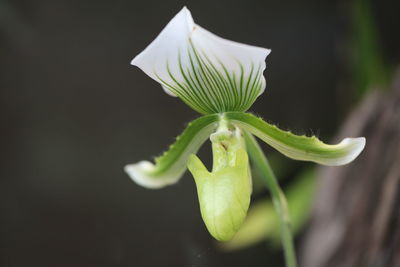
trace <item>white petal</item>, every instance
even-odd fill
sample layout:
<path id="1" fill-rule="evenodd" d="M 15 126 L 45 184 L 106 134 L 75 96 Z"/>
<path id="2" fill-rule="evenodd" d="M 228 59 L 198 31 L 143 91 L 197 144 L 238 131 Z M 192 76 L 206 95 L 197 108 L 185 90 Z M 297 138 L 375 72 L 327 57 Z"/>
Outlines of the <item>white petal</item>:
<path id="1" fill-rule="evenodd" d="M 131 61 L 131 64 L 139 67 L 148 75 L 156 81 L 160 81 L 156 74 L 158 74 L 161 78 L 170 83 L 172 82 L 167 72 L 166 65 L 167 62 L 174 67 L 178 65 L 178 52 L 180 49 L 185 50 L 187 47 L 187 43 L 188 37 L 194 26 L 194 23 L 189 10 L 185 6 L 166 26 L 151 44 Z M 177 75 L 176 69 L 174 69 L 174 75 Z"/>
<path id="2" fill-rule="evenodd" d="M 155 177 L 151 175 L 155 168 L 154 164 L 148 161 L 142 161 L 135 164 L 126 165 L 124 168 L 125 172 L 130 176 L 132 180 L 143 187 L 156 189 L 161 188 L 168 185 L 176 183 L 180 178 L 182 174 L 176 175 L 177 174 L 165 175 L 161 180 L 159 177 Z"/>
<path id="3" fill-rule="evenodd" d="M 296 160 L 309 161 L 315 162 L 323 165 L 334 166 L 344 165 L 352 161 L 361 153 L 365 146 L 366 141 L 364 137 L 352 138 L 344 138 L 339 144 L 331 145 L 324 143 L 314 136 L 310 137 L 294 135 L 290 132 L 283 131 L 275 126 L 269 124 L 261 119 L 249 113 L 233 112 L 225 114 L 226 118 L 230 120 L 235 125 L 253 134 L 280 152 L 288 157 Z"/>
<path id="4" fill-rule="evenodd" d="M 202 145 L 216 129 L 220 118 L 218 114 L 213 114 L 198 118 L 190 123 L 179 137 L 177 137 L 175 143 L 169 147 L 169 149 L 156 159 L 154 164 L 148 161 L 141 161 L 137 163 L 126 165 L 124 169 L 131 179 L 138 184 L 147 188 L 155 189 L 176 183 L 181 178 L 187 167 L 186 166 L 187 160 L 190 155 L 197 152 Z"/>
<path id="5" fill-rule="evenodd" d="M 197 25 L 192 34 L 191 38 L 195 46 L 200 50 L 201 50 L 209 57 L 213 64 L 223 71 L 219 61 L 231 72 L 236 73 L 237 82 L 240 83 L 241 65 L 242 65 L 245 77 L 250 75 L 252 63 L 257 69 L 257 73 L 262 73 L 266 68 L 265 60 L 271 51 L 270 49 L 263 48 L 240 43 L 225 39 L 218 36 Z M 262 87 L 258 95 L 262 93 L 265 87 L 265 78 L 261 76 Z"/>
<path id="6" fill-rule="evenodd" d="M 356 138 L 345 138 L 336 146 L 341 148 L 347 152 L 344 157 L 335 161 L 332 161 L 331 166 L 338 166 L 347 164 L 353 161 L 363 150 L 365 146 L 366 142 L 366 141 L 365 137 L 358 137 Z M 324 165 L 324 162 L 320 163 Z"/>
<path id="7" fill-rule="evenodd" d="M 188 9 L 184 7 L 167 25 L 152 43 L 142 52 L 132 60 L 131 64 L 136 65 L 152 78 L 160 83 L 168 94 L 178 96 L 186 103 L 194 109 L 203 114 L 230 111 L 246 111 L 265 88 L 265 80 L 262 74 L 265 68 L 265 58 L 271 52 L 267 49 L 243 44 L 224 39 L 195 24 Z"/>

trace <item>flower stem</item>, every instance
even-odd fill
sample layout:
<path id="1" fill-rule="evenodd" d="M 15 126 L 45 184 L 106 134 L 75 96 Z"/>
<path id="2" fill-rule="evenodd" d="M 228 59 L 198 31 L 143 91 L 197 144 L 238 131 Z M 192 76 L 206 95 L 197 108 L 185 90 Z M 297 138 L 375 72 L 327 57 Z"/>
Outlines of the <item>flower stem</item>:
<path id="1" fill-rule="evenodd" d="M 244 131 L 244 135 L 248 152 L 251 159 L 255 165 L 261 172 L 260 172 L 271 194 L 273 203 L 276 210 L 278 214 L 281 227 L 281 235 L 282 241 L 285 257 L 286 267 L 297 267 L 295 252 L 291 230 L 291 226 L 287 202 L 285 196 L 280 187 L 267 159 L 264 154 L 257 141 L 250 133 Z"/>

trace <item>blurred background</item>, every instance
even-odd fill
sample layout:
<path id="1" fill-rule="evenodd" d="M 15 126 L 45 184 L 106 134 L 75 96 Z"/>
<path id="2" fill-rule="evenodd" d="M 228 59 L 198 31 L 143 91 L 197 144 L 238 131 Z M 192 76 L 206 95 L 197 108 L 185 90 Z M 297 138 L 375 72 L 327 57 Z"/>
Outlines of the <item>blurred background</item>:
<path id="1" fill-rule="evenodd" d="M 197 114 L 180 101 L 165 94 L 159 85 L 135 67 L 129 65 L 130 60 L 150 43 L 173 16 L 185 5 L 190 9 L 197 24 L 225 38 L 272 49 L 265 73 L 268 88 L 250 110 L 285 129 L 289 129 L 298 134 L 316 135 L 328 142 L 333 140 L 341 126 L 354 106 L 359 104 L 369 89 L 390 87 L 391 79 L 400 60 L 400 42 L 398 13 L 400 5 L 397 1 L 255 1 L 233 0 L 226 1 L 118 0 L 79 1 L 75 0 L 0 0 L 0 116 L 1 120 L 0 219 L 0 266 L 275 266 L 284 266 L 280 246 L 268 245 L 263 241 L 228 252 L 218 246 L 207 232 L 200 215 L 194 181 L 188 174 L 176 185 L 160 190 L 147 190 L 133 183 L 123 171 L 123 165 L 159 155 Z M 266 148 L 283 186 L 293 185 L 296 176 L 315 164 L 296 162 L 282 157 Z M 254 203 L 269 195 L 259 188 L 253 195 Z M 202 158 L 211 160 L 207 143 L 200 153 Z M 305 230 L 299 230 L 299 245 Z"/>

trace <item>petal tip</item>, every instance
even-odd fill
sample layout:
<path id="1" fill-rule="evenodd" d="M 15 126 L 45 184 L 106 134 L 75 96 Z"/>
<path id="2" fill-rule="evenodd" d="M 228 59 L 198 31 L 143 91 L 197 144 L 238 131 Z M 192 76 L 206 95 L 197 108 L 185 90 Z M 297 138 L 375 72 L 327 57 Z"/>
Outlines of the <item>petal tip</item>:
<path id="1" fill-rule="evenodd" d="M 182 22 L 180 23 L 186 23 L 188 27 L 189 31 L 191 31 L 194 25 L 194 23 L 193 18 L 189 9 L 185 6 L 175 15 L 175 17 L 170 21 L 180 21 L 180 17 L 182 17 Z"/>
<path id="2" fill-rule="evenodd" d="M 130 64 L 134 66 L 137 66 L 137 56 L 131 60 Z"/>
<path id="3" fill-rule="evenodd" d="M 331 165 L 333 166 L 338 166 L 347 164 L 351 162 L 357 158 L 363 150 L 365 146 L 366 142 L 366 138 L 364 137 L 358 137 L 356 138 L 347 138 L 343 139 L 341 143 L 339 145 L 346 147 L 348 151 L 346 156 Z"/>
<path id="4" fill-rule="evenodd" d="M 139 185 L 148 188 L 155 189 L 160 188 L 166 185 L 164 181 L 162 179 L 158 179 L 151 177 L 150 172 L 154 170 L 154 164 L 148 161 L 142 161 L 135 164 L 131 164 L 124 166 L 124 170 L 133 181 Z"/>
<path id="5" fill-rule="evenodd" d="M 190 10 L 186 7 L 188 6 L 183 6 L 183 7 L 180 12 L 189 13 L 190 13 Z"/>

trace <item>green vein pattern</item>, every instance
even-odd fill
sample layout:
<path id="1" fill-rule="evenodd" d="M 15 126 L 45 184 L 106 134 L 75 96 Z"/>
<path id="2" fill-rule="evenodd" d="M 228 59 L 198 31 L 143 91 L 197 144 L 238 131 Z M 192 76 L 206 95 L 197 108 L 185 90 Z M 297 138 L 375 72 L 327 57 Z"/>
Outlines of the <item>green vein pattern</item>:
<path id="1" fill-rule="evenodd" d="M 242 112 L 248 110 L 262 91 L 263 88 L 262 64 L 256 65 L 252 63 L 249 71 L 247 73 L 242 63 L 236 60 L 241 73 L 236 73 L 228 69 L 220 59 L 214 55 L 214 61 L 203 51 L 196 48 L 193 42 L 189 41 L 189 46 L 187 51 L 179 51 L 178 58 L 179 70 L 182 76 L 181 80 L 172 73 L 169 62 L 166 62 L 166 68 L 170 81 L 163 80 L 156 72 L 155 74 L 163 86 L 180 98 L 188 105 L 195 110 L 202 114 L 210 114 L 237 111 Z M 186 53 L 189 64 L 183 64 L 182 53 Z"/>

